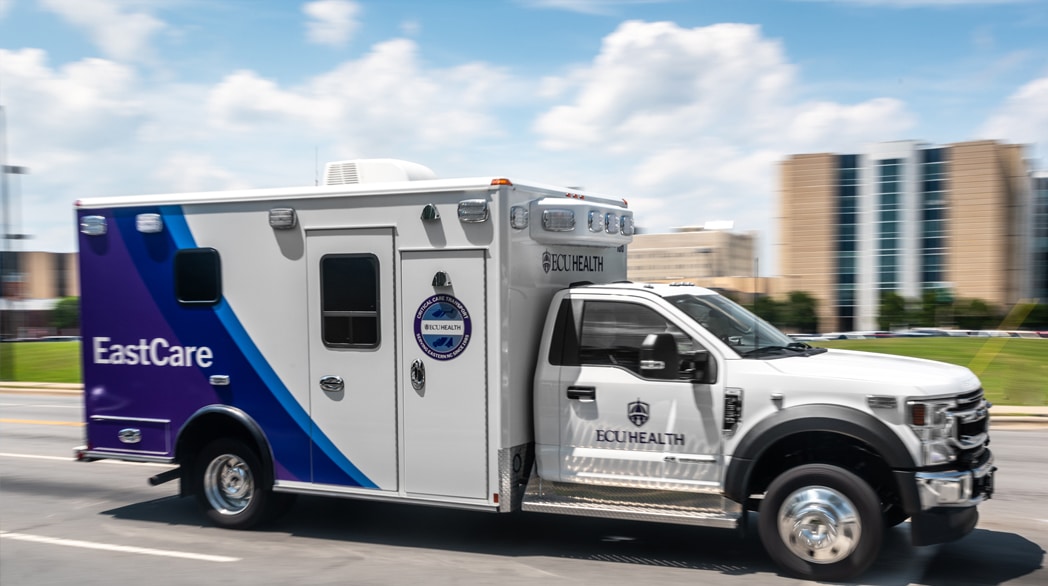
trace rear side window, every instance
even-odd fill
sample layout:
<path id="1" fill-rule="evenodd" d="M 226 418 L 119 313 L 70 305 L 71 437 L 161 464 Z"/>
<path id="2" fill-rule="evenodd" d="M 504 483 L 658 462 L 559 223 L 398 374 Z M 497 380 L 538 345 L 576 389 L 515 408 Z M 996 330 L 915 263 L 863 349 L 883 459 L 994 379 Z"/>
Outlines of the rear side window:
<path id="1" fill-rule="evenodd" d="M 321 260 L 321 276 L 322 338 L 326 346 L 373 348 L 379 345 L 379 304 L 378 259 L 373 255 L 326 255 Z"/>
<path id="2" fill-rule="evenodd" d="M 174 256 L 174 277 L 176 297 L 179 303 L 187 305 L 215 305 L 221 298 L 222 293 L 221 284 L 221 268 L 219 252 L 213 248 L 181 249 Z"/>

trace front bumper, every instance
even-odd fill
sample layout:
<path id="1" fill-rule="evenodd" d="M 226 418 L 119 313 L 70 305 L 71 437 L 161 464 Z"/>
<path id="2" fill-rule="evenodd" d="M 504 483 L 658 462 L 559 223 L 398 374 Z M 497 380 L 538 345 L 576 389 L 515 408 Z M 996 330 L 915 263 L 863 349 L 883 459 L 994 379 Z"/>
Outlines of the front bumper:
<path id="1" fill-rule="evenodd" d="M 973 507 L 992 496 L 994 488 L 994 473 L 996 469 L 992 455 L 991 453 L 985 461 L 976 468 L 969 470 L 934 472 L 916 472 L 915 477 L 922 511 L 940 507 Z"/>
<path id="2" fill-rule="evenodd" d="M 992 497 L 996 467 L 991 453 L 987 449 L 987 456 L 981 464 L 972 469 L 935 472 L 917 472 L 913 474 L 918 499 L 911 517 L 911 538 L 914 545 L 922 546 L 948 542 L 964 537 L 974 529 L 978 520 L 977 505 Z"/>

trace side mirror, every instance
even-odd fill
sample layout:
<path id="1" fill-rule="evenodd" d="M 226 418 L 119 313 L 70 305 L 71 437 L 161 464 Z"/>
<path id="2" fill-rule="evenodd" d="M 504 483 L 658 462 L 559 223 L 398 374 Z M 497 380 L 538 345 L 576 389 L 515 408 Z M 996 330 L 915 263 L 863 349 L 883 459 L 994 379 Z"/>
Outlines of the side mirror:
<path id="1" fill-rule="evenodd" d="M 694 361 L 694 370 L 692 378 L 692 382 L 698 384 L 713 384 L 717 382 L 718 373 L 717 370 L 717 363 L 709 351 L 705 351 L 695 352 Z"/>
<path id="2" fill-rule="evenodd" d="M 659 334 L 649 334 L 642 343 L 640 353 L 640 373 L 647 378 L 673 380 L 678 379 L 680 372 L 680 359 L 675 338 L 669 332 Z"/>

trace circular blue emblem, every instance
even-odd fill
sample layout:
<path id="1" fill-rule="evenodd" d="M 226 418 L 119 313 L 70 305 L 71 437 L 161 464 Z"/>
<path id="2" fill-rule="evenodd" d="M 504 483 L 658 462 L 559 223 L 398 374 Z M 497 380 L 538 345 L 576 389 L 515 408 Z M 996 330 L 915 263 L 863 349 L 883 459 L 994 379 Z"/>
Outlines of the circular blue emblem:
<path id="1" fill-rule="evenodd" d="M 450 360 L 459 356 L 468 345 L 471 335 L 471 319 L 468 311 L 460 300 L 451 295 L 439 294 L 426 299 L 417 310 L 414 321 L 414 333 L 416 341 L 424 353 L 437 360 Z"/>

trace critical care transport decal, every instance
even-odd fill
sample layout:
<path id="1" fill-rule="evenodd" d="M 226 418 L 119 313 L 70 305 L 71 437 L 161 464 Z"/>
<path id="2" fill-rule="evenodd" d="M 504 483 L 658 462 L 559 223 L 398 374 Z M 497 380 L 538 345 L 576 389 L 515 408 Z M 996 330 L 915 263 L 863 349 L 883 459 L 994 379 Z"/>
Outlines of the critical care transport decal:
<path id="1" fill-rule="evenodd" d="M 437 360 L 450 360 L 459 356 L 466 348 L 470 340 L 472 327 L 470 315 L 463 303 L 454 296 L 443 294 L 439 294 L 428 298 L 420 306 L 416 313 L 414 321 L 414 333 L 416 341 L 424 353 Z"/>

